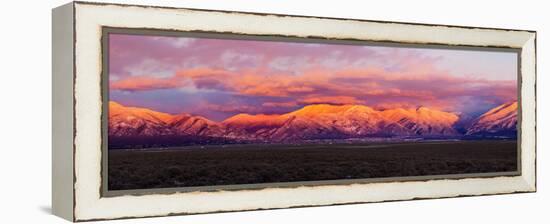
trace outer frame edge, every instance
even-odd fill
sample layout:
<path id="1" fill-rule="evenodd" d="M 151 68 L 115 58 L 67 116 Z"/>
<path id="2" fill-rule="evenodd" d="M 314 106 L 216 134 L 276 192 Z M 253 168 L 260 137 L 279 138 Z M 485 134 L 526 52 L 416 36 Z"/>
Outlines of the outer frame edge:
<path id="1" fill-rule="evenodd" d="M 532 189 L 526 189 L 507 193 L 503 193 L 474 195 L 464 195 L 444 197 L 423 198 L 403 199 L 404 200 L 434 199 L 454 197 L 482 196 L 483 195 L 497 195 L 502 194 L 517 193 L 536 192 L 536 177 L 535 180 L 535 187 Z M 79 219 L 76 217 L 74 217 L 74 221 L 87 221 L 102 220 L 123 219 L 145 217 L 159 217 L 168 215 L 152 215 L 154 216 L 127 216 L 118 218 L 98 219 Z M 322 205 L 295 206 L 293 206 L 287 208 L 307 207 L 332 206 L 333 205 L 367 203 L 378 203 L 376 202 L 358 202 L 354 203 L 342 203 Z M 135 5 L 113 4 L 106 4 L 98 3 L 101 5 L 111 5 L 134 6 L 150 8 L 162 8 L 164 7 L 143 6 Z M 168 216 L 173 215 L 181 215 L 202 214 L 206 213 L 179 213 L 175 214 L 171 213 Z M 241 210 L 237 210 L 237 212 L 240 211 L 265 210 L 281 209 L 283 208 L 271 208 L 269 209 L 261 209 Z M 449 27 L 470 28 L 477 28 L 475 27 L 462 27 L 456 26 L 434 25 L 430 25 L 433 26 Z M 524 31 L 536 34 L 536 31 L 520 30 L 506 30 L 509 31 Z M 307 18 L 316 18 L 335 19 L 339 18 L 314 17 L 310 17 L 304 16 Z M 205 212 L 208 213 L 233 212 L 231 211 L 215 211 L 213 212 Z M 380 201 L 378 202 L 400 201 L 402 200 L 388 200 L 386 201 Z M 93 3 L 86 2 L 82 4 L 91 5 L 95 3 Z M 202 10 L 205 11 L 215 11 L 220 12 L 219 10 Z M 410 24 L 408 23 L 396 22 L 399 24 Z M 425 25 L 423 24 L 415 24 L 411 23 L 410 25 Z M 245 14 L 253 14 L 255 13 L 242 12 Z M 372 22 L 385 22 L 379 21 L 369 21 Z M 493 29 L 491 28 L 479 28 L 482 29 Z M 535 42 L 535 53 L 536 51 L 536 40 Z M 527 181 L 526 184 L 531 185 Z M 189 9 L 192 10 L 198 10 L 196 9 Z M 223 12 L 229 12 L 227 11 L 220 11 Z M 176 9 L 182 9 L 181 7 Z M 501 30 L 496 28 L 495 30 Z M 272 14 L 266 14 L 269 15 L 274 15 Z M 535 60 L 536 62 L 536 55 Z"/>
<path id="2" fill-rule="evenodd" d="M 75 221 L 74 210 L 74 181 L 73 177 L 74 173 L 73 138 L 74 134 L 73 117 L 74 96 L 73 91 L 73 78 L 74 70 L 73 68 L 74 54 L 73 36 L 74 26 L 73 27 L 74 3 L 69 3 L 52 9 L 52 99 L 52 212 L 53 214 L 69 221 Z"/>
<path id="3" fill-rule="evenodd" d="M 494 30 L 508 31 L 525 32 L 536 33 L 536 30 L 520 29 L 513 29 L 493 27 L 487 27 L 465 26 L 457 25 L 435 24 L 428 23 L 410 22 L 401 22 L 381 20 L 360 19 L 352 18 L 335 17 L 319 16 L 312 16 L 292 14 L 270 13 L 257 12 L 249 11 L 236 11 L 213 9 L 197 8 L 179 7 L 161 6 L 157 6 L 141 4 L 134 4 L 116 3 L 85 1 L 74 1 L 74 3 L 85 5 L 91 5 L 106 6 L 111 5 L 115 6 L 132 7 L 146 8 L 161 9 L 169 9 L 186 10 L 208 12 L 232 13 L 265 16 L 288 17 L 306 18 L 321 19 L 350 21 L 369 22 L 391 24 L 416 25 L 421 26 L 431 26 L 453 28 L 475 29 Z"/>

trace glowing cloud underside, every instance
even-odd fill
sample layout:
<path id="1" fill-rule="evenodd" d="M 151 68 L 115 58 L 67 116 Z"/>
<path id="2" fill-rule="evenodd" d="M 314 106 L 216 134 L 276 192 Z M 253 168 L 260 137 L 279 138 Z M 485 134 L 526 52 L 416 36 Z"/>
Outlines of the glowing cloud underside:
<path id="1" fill-rule="evenodd" d="M 465 116 L 477 117 L 488 110 L 504 103 L 516 101 L 517 95 L 517 57 L 516 53 L 444 49 L 410 48 L 258 41 L 110 34 L 110 99 L 129 106 L 142 107 L 173 114 L 186 113 L 204 117 L 217 123 L 241 113 L 254 114 L 283 114 L 292 112 L 309 105 L 320 104 L 343 105 L 366 105 L 377 110 L 401 108 L 410 109 L 422 106 Z"/>

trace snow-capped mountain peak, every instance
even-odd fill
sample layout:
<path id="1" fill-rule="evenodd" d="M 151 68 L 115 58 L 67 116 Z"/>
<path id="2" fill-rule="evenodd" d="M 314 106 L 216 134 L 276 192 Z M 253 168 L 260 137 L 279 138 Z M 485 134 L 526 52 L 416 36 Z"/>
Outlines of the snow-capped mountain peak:
<path id="1" fill-rule="evenodd" d="M 518 106 L 517 101 L 503 104 L 492 109 L 478 117 L 468 129 L 466 135 L 498 135 L 500 134 L 505 135 L 515 134 L 517 127 L 517 120 Z"/>
<path id="2" fill-rule="evenodd" d="M 457 114 L 426 107 L 410 108 L 411 109 L 399 108 L 378 110 L 362 105 L 333 105 L 325 104 L 309 105 L 297 110 L 282 114 L 238 114 L 228 118 L 221 122 L 216 122 L 203 117 L 184 113 L 175 115 L 158 112 L 146 108 L 132 107 L 127 107 L 115 102 L 109 102 L 109 136 L 118 137 L 161 136 L 184 136 L 191 139 L 194 137 L 244 141 L 292 142 L 310 140 L 327 139 L 366 138 L 373 136 L 400 137 L 415 136 L 432 137 L 439 136 L 455 137 L 461 135 L 455 126 L 460 118 Z M 492 109 L 475 120 L 467 130 L 465 135 L 514 134 L 517 121 L 517 102 L 512 102 Z"/>

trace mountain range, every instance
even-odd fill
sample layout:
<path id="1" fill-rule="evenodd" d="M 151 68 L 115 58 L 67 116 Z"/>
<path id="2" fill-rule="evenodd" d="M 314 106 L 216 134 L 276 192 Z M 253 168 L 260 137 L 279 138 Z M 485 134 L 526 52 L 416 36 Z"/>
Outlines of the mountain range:
<path id="1" fill-rule="evenodd" d="M 518 111 L 517 102 L 511 102 L 509 103 L 503 104 L 492 109 L 478 117 L 467 130 L 466 135 L 478 135 L 489 136 L 500 135 L 505 136 L 512 135 L 516 136 L 517 116 Z"/>
<path id="2" fill-rule="evenodd" d="M 238 114 L 220 122 L 213 121 L 201 116 L 196 116 L 184 113 L 174 115 L 155 111 L 150 109 L 124 106 L 112 100 L 109 104 L 108 132 L 110 145 L 162 145 L 166 142 L 171 142 L 176 145 L 181 144 L 199 144 L 210 143 L 214 144 L 252 142 L 297 142 L 311 140 L 364 138 L 375 137 L 428 137 L 457 138 L 465 136 L 472 137 L 493 137 L 498 136 L 515 137 L 517 121 L 517 102 L 512 102 L 501 105 L 490 110 L 468 123 L 467 127 L 458 127 L 460 118 L 457 114 L 423 107 L 411 109 L 398 108 L 383 110 L 378 110 L 362 105 L 337 105 L 321 104 L 309 105 L 295 111 L 283 114 L 259 114 L 255 115 L 247 114 Z"/>

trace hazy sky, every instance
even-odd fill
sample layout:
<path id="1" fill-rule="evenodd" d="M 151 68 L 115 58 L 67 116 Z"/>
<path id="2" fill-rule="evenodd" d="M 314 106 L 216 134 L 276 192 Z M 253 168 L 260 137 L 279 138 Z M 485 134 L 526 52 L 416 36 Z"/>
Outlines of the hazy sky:
<path id="1" fill-rule="evenodd" d="M 215 39 L 110 34 L 110 99 L 129 106 L 147 107 L 159 111 L 171 113 L 190 113 L 218 121 L 239 113 L 264 114 L 289 112 L 310 104 L 326 103 L 333 104 L 361 104 L 380 109 L 399 107 L 413 107 L 424 106 L 445 111 L 468 114 L 474 116 L 494 106 L 517 99 L 517 53 L 437 49 L 385 47 L 349 45 Z"/>

